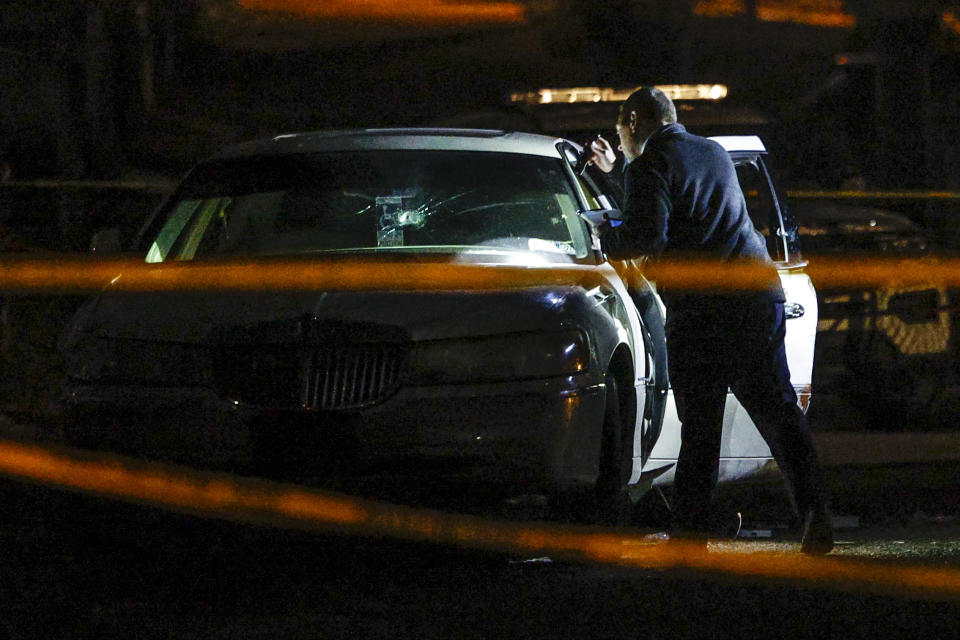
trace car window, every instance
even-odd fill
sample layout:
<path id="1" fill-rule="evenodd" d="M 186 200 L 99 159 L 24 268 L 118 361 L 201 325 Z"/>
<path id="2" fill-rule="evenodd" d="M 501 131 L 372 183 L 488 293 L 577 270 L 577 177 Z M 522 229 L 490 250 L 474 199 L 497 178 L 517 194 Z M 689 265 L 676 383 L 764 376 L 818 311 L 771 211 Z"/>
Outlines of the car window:
<path id="1" fill-rule="evenodd" d="M 588 211 L 589 210 L 598 210 L 602 208 L 598 196 L 599 194 L 587 180 L 581 174 L 577 179 L 585 198 Z"/>
<path id="2" fill-rule="evenodd" d="M 782 262 L 787 259 L 783 242 L 782 222 L 767 175 L 758 156 L 734 157 L 737 175 L 746 200 L 747 209 L 755 228 L 764 236 L 768 250 L 773 260 Z"/>
<path id="3" fill-rule="evenodd" d="M 325 251 L 436 248 L 453 249 L 490 246 L 582 257 L 588 254 L 588 240 L 577 215 L 577 201 L 574 189 L 559 159 L 504 153 L 456 151 L 363 151 L 250 157 L 206 163 L 196 168 L 166 208 L 159 227 L 150 237 L 146 261 L 191 260 L 206 256 L 299 254 Z"/>
<path id="4" fill-rule="evenodd" d="M 591 209 L 608 208 L 620 208 L 623 198 L 622 180 L 617 170 L 615 175 L 607 174 L 591 165 L 586 168 L 581 177 L 581 182 L 585 185 L 583 190 L 594 198 L 589 204 Z"/>

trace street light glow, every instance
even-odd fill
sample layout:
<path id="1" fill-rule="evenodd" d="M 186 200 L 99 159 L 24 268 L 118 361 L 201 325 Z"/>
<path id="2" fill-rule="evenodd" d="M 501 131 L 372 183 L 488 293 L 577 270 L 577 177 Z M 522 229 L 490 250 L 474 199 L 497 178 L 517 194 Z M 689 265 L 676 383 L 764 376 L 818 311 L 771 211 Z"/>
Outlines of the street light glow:
<path id="1" fill-rule="evenodd" d="M 813 26 L 839 28 L 852 28 L 856 23 L 855 17 L 844 11 L 842 0 L 803 0 L 799 1 L 783 0 L 756 0 L 756 19 L 766 22 L 790 22 Z M 707 17 L 732 17 L 745 14 L 747 10 L 745 0 L 700 0 L 694 8 L 695 15 Z"/>
<path id="2" fill-rule="evenodd" d="M 622 89 L 607 87 L 568 87 L 566 88 L 545 88 L 532 92 L 510 94 L 511 102 L 531 104 L 617 102 L 623 102 L 637 87 Z M 724 99 L 728 94 L 728 86 L 721 84 L 672 84 L 655 86 L 673 100 L 695 100 L 718 101 Z"/>
<path id="3" fill-rule="evenodd" d="M 448 2 L 441 0 L 238 0 L 241 7 L 248 10 L 287 13 L 316 19 L 377 20 L 422 23 L 456 23 L 489 22 L 518 23 L 524 21 L 525 11 L 521 4 L 513 2 L 482 2 L 474 0 L 456 0 Z"/>
<path id="4" fill-rule="evenodd" d="M 942 15 L 942 20 L 945 26 L 956 33 L 960 34 L 960 11 L 945 11 Z"/>

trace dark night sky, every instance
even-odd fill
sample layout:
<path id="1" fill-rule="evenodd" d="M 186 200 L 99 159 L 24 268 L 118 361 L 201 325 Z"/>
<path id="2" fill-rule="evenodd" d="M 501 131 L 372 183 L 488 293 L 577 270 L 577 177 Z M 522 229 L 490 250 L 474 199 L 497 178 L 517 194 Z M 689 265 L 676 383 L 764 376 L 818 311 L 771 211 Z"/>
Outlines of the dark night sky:
<path id="1" fill-rule="evenodd" d="M 113 0 L 106 2 L 34 0 L 0 9 L 0 50 L 6 62 L 0 71 L 0 130 L 6 138 L 21 128 L 44 129 L 58 150 L 34 155 L 59 158 L 61 171 L 95 177 L 147 171 L 174 174 L 221 145 L 241 139 L 293 130 L 430 123 L 473 111 L 501 108 L 509 92 L 549 86 L 605 85 L 630 86 L 650 82 L 724 82 L 732 88 L 728 101 L 767 112 L 778 122 L 793 164 L 807 166 L 800 151 L 852 135 L 871 138 L 852 147 L 860 154 L 877 155 L 874 128 L 884 126 L 892 149 L 917 146 L 894 132 L 910 128 L 896 104 L 887 108 L 888 122 L 862 110 L 877 98 L 876 90 L 864 95 L 829 97 L 835 53 L 872 47 L 897 51 L 900 39 L 923 41 L 918 60 L 935 53 L 930 81 L 936 102 L 920 129 L 933 131 L 954 120 L 957 94 L 954 65 L 935 56 L 957 50 L 957 10 L 945 12 L 953 3 L 929 2 L 936 24 L 890 20 L 886 31 L 854 19 L 838 0 L 785 1 L 686 0 L 669 3 L 635 0 L 584 3 L 573 0 L 368 2 L 285 0 L 285 12 L 268 12 L 241 7 L 268 8 L 273 0 L 225 0 Z M 918 157 L 920 167 L 948 166 L 941 176 L 918 171 L 909 181 L 943 183 L 955 174 L 956 158 Z M 908 82 L 906 89 L 925 91 L 902 59 L 898 68 L 890 67 L 888 84 Z M 755 5 L 756 19 L 735 10 Z M 920 38 L 908 32 L 920 23 Z M 944 90 L 940 75 L 953 84 Z"/>

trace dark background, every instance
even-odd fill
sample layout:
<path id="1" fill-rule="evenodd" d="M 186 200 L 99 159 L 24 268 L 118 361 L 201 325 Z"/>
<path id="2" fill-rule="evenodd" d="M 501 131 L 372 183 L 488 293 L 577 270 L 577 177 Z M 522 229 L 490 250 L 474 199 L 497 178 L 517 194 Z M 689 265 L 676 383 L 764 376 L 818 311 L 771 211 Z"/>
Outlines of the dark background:
<path id="1" fill-rule="evenodd" d="M 301 4 L 248 0 L 24 0 L 0 8 L 0 135 L 18 178 L 57 175 L 103 179 L 148 174 L 176 175 L 224 143 L 286 131 L 432 123 L 466 112 L 502 107 L 509 93 L 549 86 L 634 86 L 645 83 L 720 82 L 730 86 L 729 103 L 749 105 L 770 115 L 773 145 L 791 174 L 792 183 L 836 187 L 850 177 L 863 176 L 867 185 L 887 188 L 956 187 L 960 176 L 960 155 L 952 142 L 960 131 L 960 3 L 945 1 L 901 2 L 748 0 L 605 1 L 527 0 L 517 2 L 518 19 L 461 21 L 441 15 L 336 16 L 292 11 Z M 287 13 L 247 9 L 239 5 L 288 7 Z M 459 1 L 449 5 L 492 6 L 488 0 Z M 840 53 L 849 53 L 846 65 L 836 64 Z"/>

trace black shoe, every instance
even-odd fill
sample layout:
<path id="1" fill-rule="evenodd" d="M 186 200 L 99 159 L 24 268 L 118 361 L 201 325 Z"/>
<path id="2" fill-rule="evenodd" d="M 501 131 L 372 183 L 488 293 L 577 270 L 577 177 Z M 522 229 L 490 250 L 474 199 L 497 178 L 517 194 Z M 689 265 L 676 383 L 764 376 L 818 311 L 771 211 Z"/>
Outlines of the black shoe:
<path id="1" fill-rule="evenodd" d="M 820 508 L 816 508 L 808 511 L 805 518 L 800 551 L 805 554 L 812 555 L 824 555 L 830 552 L 834 546 L 832 523 L 832 518 L 827 510 Z"/>

